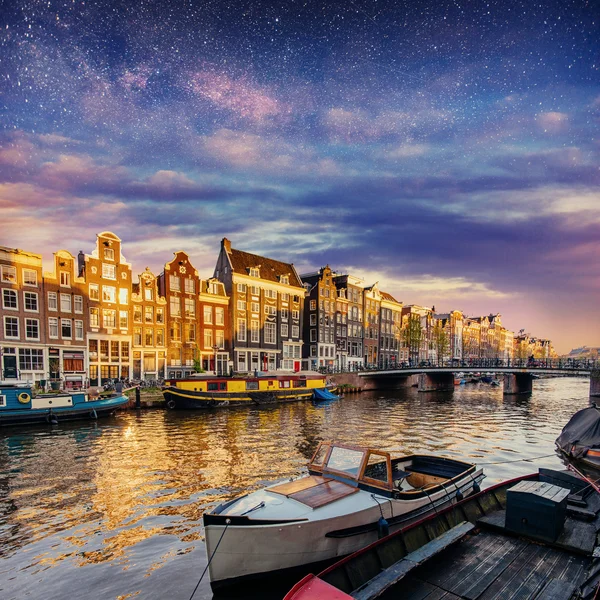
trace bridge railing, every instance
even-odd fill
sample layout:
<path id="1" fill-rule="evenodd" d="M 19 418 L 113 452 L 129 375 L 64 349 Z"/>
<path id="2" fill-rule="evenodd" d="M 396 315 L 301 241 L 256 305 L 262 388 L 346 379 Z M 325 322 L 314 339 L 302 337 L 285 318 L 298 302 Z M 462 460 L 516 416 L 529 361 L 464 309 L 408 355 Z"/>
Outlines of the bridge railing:
<path id="1" fill-rule="evenodd" d="M 420 368 L 451 368 L 457 372 L 466 368 L 471 369 L 475 368 L 483 370 L 498 368 L 528 368 L 526 369 L 589 371 L 600 370 L 600 360 L 589 359 L 547 358 L 537 359 L 533 358 L 527 359 L 504 359 L 482 358 L 480 359 L 473 359 L 438 361 L 421 360 L 417 361 L 412 360 L 400 362 L 384 360 L 374 364 L 353 365 L 352 369 L 335 367 L 322 367 L 317 370 L 323 373 L 340 373 L 391 370 L 412 370 Z"/>

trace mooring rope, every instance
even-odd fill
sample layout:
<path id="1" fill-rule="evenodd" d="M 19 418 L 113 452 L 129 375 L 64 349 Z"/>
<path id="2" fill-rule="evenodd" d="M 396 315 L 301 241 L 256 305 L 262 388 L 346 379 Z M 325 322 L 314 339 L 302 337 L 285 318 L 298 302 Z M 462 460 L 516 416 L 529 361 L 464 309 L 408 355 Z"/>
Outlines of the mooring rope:
<path id="1" fill-rule="evenodd" d="M 524 458 L 520 459 L 503 461 L 493 462 L 488 462 L 484 463 L 476 462 L 477 466 L 489 465 L 493 465 L 506 464 L 518 462 L 529 462 L 545 458 L 550 457 L 556 456 L 556 452 L 551 454 L 545 455 L 529 458 Z"/>
<path id="2" fill-rule="evenodd" d="M 225 533 L 231 522 L 231 519 L 226 519 L 226 525 L 214 550 L 210 557 L 204 570 L 202 574 L 191 595 L 189 600 L 192 600 L 203 578 L 206 573 L 213 558 L 222 540 Z"/>

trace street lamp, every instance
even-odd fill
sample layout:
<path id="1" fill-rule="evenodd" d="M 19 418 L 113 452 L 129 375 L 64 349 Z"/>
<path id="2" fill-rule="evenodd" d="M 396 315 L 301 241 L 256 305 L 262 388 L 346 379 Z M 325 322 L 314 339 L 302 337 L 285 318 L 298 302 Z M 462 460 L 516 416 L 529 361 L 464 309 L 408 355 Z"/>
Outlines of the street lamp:
<path id="1" fill-rule="evenodd" d="M 217 355 L 219 348 L 219 346 L 215 344 L 215 345 L 212 346 L 212 348 L 214 352 L 214 374 L 217 375 Z"/>

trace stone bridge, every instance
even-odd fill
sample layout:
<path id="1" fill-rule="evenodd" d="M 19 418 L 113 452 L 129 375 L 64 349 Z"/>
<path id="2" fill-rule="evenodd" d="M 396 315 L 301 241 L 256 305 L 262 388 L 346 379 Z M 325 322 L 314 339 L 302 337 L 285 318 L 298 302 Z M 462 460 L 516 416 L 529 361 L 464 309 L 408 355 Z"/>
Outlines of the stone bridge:
<path id="1" fill-rule="evenodd" d="M 353 373 L 354 381 L 360 381 L 358 387 L 365 389 L 391 389 L 416 384 L 420 392 L 430 392 L 439 391 L 450 392 L 454 390 L 456 373 L 462 373 L 469 376 L 475 373 L 482 375 L 493 374 L 503 374 L 503 394 L 527 394 L 532 392 L 533 382 L 537 377 L 546 375 L 557 376 L 577 376 L 590 378 L 590 397 L 600 397 L 600 364 L 591 361 L 577 365 L 556 363 L 552 361 L 545 361 L 543 365 L 513 366 L 504 365 L 496 366 L 485 365 L 453 366 L 427 366 L 369 370 Z M 341 377 L 336 375 L 336 381 L 342 384 Z"/>

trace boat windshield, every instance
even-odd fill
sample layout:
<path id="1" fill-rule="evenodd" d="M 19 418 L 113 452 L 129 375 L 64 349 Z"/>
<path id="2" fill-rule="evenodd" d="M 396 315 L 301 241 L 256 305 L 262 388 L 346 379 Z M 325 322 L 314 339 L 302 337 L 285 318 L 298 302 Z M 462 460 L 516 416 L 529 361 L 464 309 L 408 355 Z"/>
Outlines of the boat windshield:
<path id="1" fill-rule="evenodd" d="M 329 458 L 325 467 L 327 469 L 345 473 L 354 479 L 358 478 L 360 469 L 365 453 L 360 450 L 334 446 L 331 451 Z"/>

